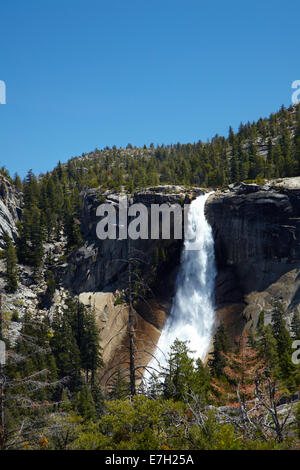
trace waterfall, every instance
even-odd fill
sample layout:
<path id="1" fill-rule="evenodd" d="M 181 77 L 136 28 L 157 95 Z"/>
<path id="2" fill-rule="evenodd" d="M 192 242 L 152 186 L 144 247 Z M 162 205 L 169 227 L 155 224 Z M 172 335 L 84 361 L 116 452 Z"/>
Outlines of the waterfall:
<path id="1" fill-rule="evenodd" d="M 165 365 L 169 350 L 176 338 L 182 341 L 189 341 L 188 347 L 194 352 L 192 357 L 203 359 L 208 351 L 212 334 L 215 316 L 214 311 L 214 284 L 216 273 L 214 249 L 214 242 L 212 230 L 205 217 L 204 209 L 209 193 L 198 197 L 189 205 L 187 233 L 185 238 L 180 267 L 176 282 L 176 291 L 171 311 L 162 331 L 154 356 L 149 366 L 157 369 L 158 361 L 161 365 Z"/>

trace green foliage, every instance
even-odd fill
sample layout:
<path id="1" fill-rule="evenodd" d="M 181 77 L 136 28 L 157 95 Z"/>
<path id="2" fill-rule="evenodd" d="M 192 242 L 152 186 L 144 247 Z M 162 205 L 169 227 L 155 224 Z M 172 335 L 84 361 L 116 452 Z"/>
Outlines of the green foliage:
<path id="1" fill-rule="evenodd" d="M 56 312 L 52 325 L 53 331 L 53 336 L 51 339 L 51 348 L 55 356 L 58 370 L 59 378 L 68 377 L 68 386 L 73 391 L 81 385 L 81 378 L 80 374 L 81 368 L 81 362 L 80 353 L 68 316 Z"/>
<path id="2" fill-rule="evenodd" d="M 7 370 L 10 377 L 21 380 L 41 370 L 48 370 L 47 382 L 68 378 L 62 391 L 54 391 L 42 386 L 29 393 L 30 399 L 43 402 L 54 399 L 62 402 L 51 416 L 45 428 L 45 447 L 59 449 L 208 449 L 280 448 L 272 442 L 263 443 L 259 440 L 247 441 L 230 425 L 218 422 L 212 412 L 204 412 L 204 426 L 196 422 L 187 402 L 194 399 L 198 405 L 217 403 L 210 384 L 219 378 L 223 385 L 230 383 L 224 370 L 228 365 L 225 359 L 231 349 L 224 326 L 219 326 L 214 337 L 214 349 L 209 361 L 209 369 L 199 360 L 193 361 L 187 344 L 177 340 L 172 346 L 167 366 L 149 388 L 148 397 L 138 395 L 128 401 L 128 383 L 118 368 L 111 382 L 109 400 L 106 404 L 95 372 L 103 365 L 99 345 L 99 331 L 93 313 L 75 300 L 69 298 L 64 313 L 57 311 L 51 323 L 26 315 L 22 328 L 23 337 L 34 338 L 33 342 L 17 341 L 15 352 L 25 360 L 21 367 L 10 363 Z M 108 189 L 133 193 L 140 188 L 162 184 L 183 184 L 188 186 L 219 187 L 241 181 L 264 184 L 266 179 L 298 175 L 300 168 L 300 107 L 286 109 L 282 107 L 278 113 L 252 123 L 241 124 L 237 133 L 230 128 L 228 139 L 217 135 L 208 143 L 166 145 L 138 148 L 128 145 L 127 149 L 107 148 L 95 151 L 70 160 L 65 164 L 59 163 L 53 171 L 36 178 L 30 169 L 23 183 L 16 174 L 13 182 L 18 191 L 24 191 L 24 208 L 19 226 L 18 257 L 20 261 L 33 267 L 37 276 L 44 262 L 44 243 L 67 238 L 67 253 L 82 244 L 80 220 L 82 197 L 88 187 L 99 188 L 99 194 Z M 261 312 L 252 345 L 267 362 L 269 370 L 286 390 L 294 391 L 299 382 L 299 374 L 291 361 L 291 340 L 299 337 L 299 313 L 293 316 L 290 335 L 285 323 L 282 307 L 276 304 L 273 310 L 272 325 L 264 326 L 264 314 Z M 14 405 L 7 410 L 7 421 L 11 427 L 40 412 L 18 404 L 18 397 L 28 393 L 25 384 L 20 382 L 12 394 Z M 14 292 L 18 287 L 17 259 L 13 243 L 7 236 L 1 258 L 5 259 L 8 290 Z M 55 289 L 55 277 L 50 263 L 46 275 L 47 289 L 42 304 L 48 308 L 51 303 Z M 168 260 L 168 252 L 155 248 L 155 267 Z M 267 156 L 262 155 L 260 144 L 267 146 Z M 2 168 L 0 174 L 9 179 L 8 171 Z M 296 413 L 296 421 L 299 429 L 299 406 Z M 29 446 L 40 445 L 33 439 Z M 15 322 L 19 316 L 14 312 L 12 318 Z M 49 432 L 53 423 L 57 431 Z M 33 345 L 38 346 L 38 352 L 34 352 Z"/>
<path id="3" fill-rule="evenodd" d="M 18 256 L 21 262 L 31 265 L 37 270 L 41 267 L 44 253 L 43 244 L 44 238 L 41 214 L 40 210 L 34 202 L 34 197 L 29 190 L 26 199 L 24 193 L 25 205 L 22 217 L 22 221 L 19 228 L 20 236 L 18 242 Z"/>
<path id="4" fill-rule="evenodd" d="M 294 340 L 295 339 L 300 339 L 300 313 L 299 311 L 295 311 L 292 318 L 291 324 L 291 328 Z"/>
<path id="5" fill-rule="evenodd" d="M 11 179 L 9 171 L 5 166 L 2 166 L 0 169 L 0 175 L 4 176 L 4 177 L 10 181 L 11 181 Z"/>
<path id="6" fill-rule="evenodd" d="M 296 421 L 298 436 L 300 440 L 300 400 L 297 405 L 296 411 L 295 416 L 296 414 Z"/>
<path id="7" fill-rule="evenodd" d="M 196 425 L 191 426 L 189 433 L 189 442 L 190 440 L 189 448 L 196 450 L 238 450 L 242 449 L 242 445 L 232 426 L 227 424 L 223 424 L 217 423 L 213 412 L 208 412 L 206 421 L 204 426 L 201 427 Z"/>
<path id="8" fill-rule="evenodd" d="M 69 298 L 67 301 L 67 310 L 62 314 L 57 311 L 52 324 L 53 332 L 53 336 L 51 340 L 51 346 L 57 361 L 58 371 L 61 378 L 66 376 L 70 377 L 70 382 L 69 386 L 72 391 L 78 390 L 82 383 L 81 371 L 85 371 L 86 382 L 94 383 L 96 370 L 103 365 L 99 343 L 99 330 L 96 324 L 94 314 L 78 301 Z"/>
<path id="9" fill-rule="evenodd" d="M 19 315 L 18 310 L 15 310 L 12 312 L 11 321 L 18 322 L 19 322 Z"/>
<path id="10" fill-rule="evenodd" d="M 266 358 L 271 371 L 278 377 L 278 364 L 279 362 L 277 346 L 277 342 L 274 336 L 272 326 L 268 325 L 261 330 L 261 336 L 258 342 L 258 348 L 261 353 L 262 357 Z"/>
<path id="11" fill-rule="evenodd" d="M 3 239 L 4 237 L 4 256 L 6 267 L 7 289 L 10 292 L 15 292 L 18 287 L 18 270 L 17 263 L 18 261 L 16 251 L 13 243 L 11 239 L 7 233 L 5 233 Z"/>
<path id="12" fill-rule="evenodd" d="M 206 367 L 205 368 L 199 358 L 196 362 L 196 366 L 194 360 L 191 356 L 192 351 L 189 350 L 187 344 L 176 339 L 170 349 L 168 362 L 167 365 L 161 373 L 163 380 L 163 394 L 165 398 L 183 401 L 192 395 L 197 397 L 202 403 L 206 402 L 210 389 L 210 377 L 209 372 Z"/>
<path id="13" fill-rule="evenodd" d="M 111 400 L 118 399 L 126 398 L 130 393 L 130 385 L 128 381 L 124 379 L 124 374 L 120 368 L 121 367 L 118 367 L 111 378 L 110 382 L 110 386 L 109 397 Z"/>
<path id="14" fill-rule="evenodd" d="M 245 181 L 263 184 L 266 178 L 274 178 L 298 175 L 300 166 L 300 105 L 288 109 L 282 108 L 278 113 L 270 115 L 268 119 L 260 118 L 257 122 L 241 124 L 236 134 L 231 127 L 228 138 L 216 136 L 208 143 L 199 142 L 192 144 L 161 145 L 155 148 L 153 144 L 148 148 L 129 147 L 125 149 L 109 148 L 92 152 L 70 160 L 65 164 L 59 163 L 53 171 L 36 178 L 31 169 L 22 184 L 17 174 L 13 182 L 17 188 L 24 191 L 24 207 L 20 229 L 20 237 L 18 245 L 19 260 L 34 267 L 37 272 L 42 264 L 43 254 L 43 242 L 58 238 L 64 233 L 67 238 L 67 248 L 69 252 L 82 244 L 82 236 L 80 228 L 80 220 L 82 193 L 87 187 L 99 187 L 102 192 L 107 189 L 127 191 L 132 194 L 136 189 L 161 184 L 182 184 L 190 186 L 215 187 L 223 187 L 230 183 Z M 267 145 L 268 150 L 266 158 L 258 152 L 259 142 Z M 166 253 L 162 252 L 156 258 L 164 258 Z M 3 168 L 1 173 L 8 176 Z"/>
<path id="15" fill-rule="evenodd" d="M 226 361 L 223 354 L 229 351 L 229 342 L 227 334 L 225 328 L 222 323 L 217 329 L 214 336 L 213 345 L 213 351 L 209 360 L 209 366 L 212 376 L 220 377 L 226 364 Z"/>
<path id="16" fill-rule="evenodd" d="M 75 401 L 75 407 L 78 414 L 86 420 L 94 420 L 96 417 L 96 410 L 95 405 L 91 391 L 89 386 L 82 386 L 79 392 L 77 393 Z"/>
<path id="17" fill-rule="evenodd" d="M 47 287 L 44 297 L 43 295 L 42 306 L 45 308 L 50 308 L 55 291 L 56 287 L 56 283 L 54 275 L 52 271 L 48 270 L 46 273 L 46 281 Z"/>
<path id="18" fill-rule="evenodd" d="M 276 339 L 277 344 L 278 364 L 279 376 L 282 381 L 287 385 L 290 390 L 294 390 L 296 385 L 295 382 L 295 374 L 296 372 L 294 364 L 292 362 L 292 353 L 293 351 L 291 346 L 292 340 L 288 331 L 286 325 L 284 318 L 284 312 L 283 308 L 281 304 L 277 302 L 273 307 L 272 318 L 272 326 L 274 338 Z"/>
<path id="19" fill-rule="evenodd" d="M 262 332 L 262 331 L 264 327 L 264 312 L 263 309 L 260 313 L 257 325 L 257 328 L 258 332 Z"/>
<path id="20" fill-rule="evenodd" d="M 6 397 L 4 410 L 8 445 L 15 442 L 15 446 L 21 445 L 25 438 L 29 437 L 34 440 L 41 427 L 47 422 L 49 415 L 53 410 L 52 400 L 55 395 L 57 384 L 57 372 L 55 359 L 49 347 L 49 327 L 46 322 L 37 316 L 29 315 L 27 312 L 22 320 L 22 325 L 19 336 L 13 350 L 8 346 L 9 350 L 8 361 L 4 368 L 5 382 L 7 388 L 5 396 Z"/>
<path id="21" fill-rule="evenodd" d="M 77 438 L 71 442 L 67 448 L 77 450 L 151 450 L 155 451 L 170 450 L 233 450 L 256 449 L 272 449 L 289 448 L 291 444 L 287 441 L 281 445 L 269 438 L 268 442 L 257 440 L 244 440 L 242 435 L 236 432 L 232 425 L 217 422 L 214 412 L 208 411 L 203 414 L 203 425 L 197 424 L 194 420 L 189 418 L 188 407 L 182 403 L 163 399 L 150 400 L 143 396 L 136 396 L 131 400 L 116 400 L 105 403 L 106 411 L 104 416 L 96 423 L 90 421 L 76 430 Z"/>
<path id="22" fill-rule="evenodd" d="M 163 445 L 167 445 L 168 439 L 168 435 L 174 434 L 174 426 L 175 422 L 180 422 L 180 417 L 184 412 L 185 406 L 181 403 L 176 403 L 171 400 L 151 400 L 143 396 L 135 396 L 132 401 L 126 400 L 116 400 L 106 403 L 106 414 L 101 419 L 99 423 L 99 429 L 101 433 L 102 441 L 103 446 L 105 437 L 107 449 L 144 450 L 151 449 L 155 450 L 161 449 Z M 109 435 L 109 441 L 106 440 Z"/>

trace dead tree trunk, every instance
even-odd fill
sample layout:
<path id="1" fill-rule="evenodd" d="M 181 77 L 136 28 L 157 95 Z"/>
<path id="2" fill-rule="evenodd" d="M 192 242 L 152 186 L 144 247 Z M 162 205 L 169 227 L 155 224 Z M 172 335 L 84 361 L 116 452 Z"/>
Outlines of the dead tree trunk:
<path id="1" fill-rule="evenodd" d="M 128 333 L 129 337 L 129 350 L 130 372 L 130 385 L 131 395 L 136 395 L 136 388 L 135 365 L 135 349 L 134 340 L 135 318 L 133 306 L 132 283 L 132 269 L 131 246 L 130 239 L 127 233 L 128 247 L 128 289 L 129 311 Z"/>
<path id="2" fill-rule="evenodd" d="M 5 377 L 3 371 L 4 364 L 2 364 L 2 358 L 0 358 L 0 450 L 5 450 L 5 426 L 4 405 L 4 393 Z M 2 305 L 2 298 L 0 294 L 0 341 L 3 341 L 3 326 Z"/>

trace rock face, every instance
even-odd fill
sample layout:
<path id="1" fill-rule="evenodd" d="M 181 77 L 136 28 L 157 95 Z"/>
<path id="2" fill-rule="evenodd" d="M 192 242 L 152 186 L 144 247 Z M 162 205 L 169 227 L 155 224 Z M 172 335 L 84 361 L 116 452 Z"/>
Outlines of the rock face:
<path id="1" fill-rule="evenodd" d="M 128 240 L 99 240 L 96 234 L 96 227 L 101 218 L 96 216 L 96 211 L 99 205 L 104 203 L 113 205 L 118 213 L 119 194 L 107 193 L 102 194 L 95 190 L 89 190 L 84 194 L 81 218 L 81 228 L 85 242 L 83 246 L 73 252 L 68 259 L 68 266 L 64 276 L 64 284 L 72 289 L 77 293 L 91 291 L 106 290 L 113 291 L 123 285 L 124 272 L 127 268 L 128 248 Z M 170 262 L 169 268 L 178 263 L 182 244 L 182 240 L 175 240 L 173 236 L 173 226 L 171 217 L 171 238 L 167 240 L 131 240 L 131 250 L 146 260 L 149 268 L 152 262 L 160 264 L 159 257 L 167 258 Z M 151 229 L 150 210 L 151 204 L 166 204 L 169 208 L 176 204 L 183 205 L 204 191 L 199 188 L 188 191 L 182 187 L 163 186 L 163 187 L 150 188 L 137 193 L 132 198 L 132 204 L 143 203 L 149 210 L 149 233 Z"/>
<path id="2" fill-rule="evenodd" d="M 248 321 L 248 326 L 256 327 L 259 314 L 264 309 L 266 322 L 270 321 L 272 303 L 276 300 L 281 301 L 287 312 L 292 313 L 298 306 L 300 299 L 300 178 L 293 178 L 268 183 L 262 186 L 251 184 L 242 184 L 230 186 L 228 190 L 215 192 L 207 201 L 206 215 L 214 231 L 216 256 L 219 273 L 216 282 L 216 297 L 218 308 L 218 315 L 228 323 L 231 330 L 231 336 L 238 335 Z"/>
<path id="3" fill-rule="evenodd" d="M 266 323 L 270 322 L 273 301 L 280 300 L 283 304 L 289 321 L 293 312 L 300 307 L 300 177 L 270 182 L 264 185 L 247 184 L 231 185 L 227 190 L 217 191 L 206 202 L 206 216 L 213 229 L 218 270 L 216 285 L 217 318 L 225 322 L 232 340 L 239 337 L 244 328 L 255 328 L 260 312 L 264 310 Z M 102 378 L 103 385 L 107 382 L 110 370 L 127 361 L 128 341 L 127 329 L 128 323 L 128 311 L 126 305 L 120 302 L 120 294 L 127 284 L 127 264 L 129 244 L 127 240 L 99 240 L 96 234 L 96 226 L 100 219 L 96 214 L 98 206 L 105 202 L 117 208 L 119 194 L 90 189 L 84 194 L 81 219 L 84 244 L 70 255 L 64 265 L 57 263 L 57 272 L 61 280 L 60 290 L 56 292 L 54 303 L 50 310 L 63 305 L 66 294 L 65 288 L 80 296 L 80 300 L 94 310 L 101 331 L 101 341 L 106 368 Z M 171 222 L 171 238 L 164 240 L 160 239 L 138 240 L 131 241 L 130 248 L 142 262 L 137 268 L 142 276 L 150 284 L 152 295 L 146 300 L 135 303 L 136 313 L 136 338 L 140 346 L 136 358 L 138 367 L 146 364 L 155 347 L 171 306 L 183 240 L 174 239 L 173 227 Z M 144 203 L 150 215 L 151 204 L 166 204 L 170 209 L 175 204 L 182 206 L 204 192 L 200 187 L 189 191 L 185 187 L 163 186 L 137 192 L 132 199 L 132 203 Z M 16 224 L 21 214 L 22 196 L 6 178 L 0 175 L 0 248 L 4 230 L 16 239 L 17 231 Z M 12 315 L 17 305 L 21 315 L 28 306 L 34 310 L 38 309 L 38 296 L 42 294 L 46 287 L 42 282 L 37 287 L 31 285 L 31 274 L 26 267 L 20 267 L 21 285 L 17 295 L 13 297 L 8 295 L 4 298 L 6 311 Z M 57 255 L 64 250 L 60 242 L 55 242 L 54 246 L 46 246 L 46 250 L 57 251 Z M 0 290 L 4 291 L 5 279 L 0 276 Z M 151 229 L 151 221 L 149 216 L 149 232 Z M 33 298 L 29 298 L 31 290 Z"/>
<path id="4" fill-rule="evenodd" d="M 7 232 L 11 238 L 16 238 L 17 234 L 16 222 L 20 219 L 21 213 L 21 196 L 7 178 L 0 175 L 0 247 L 3 247 L 3 240 L 2 240 L 4 232 Z"/>
<path id="5" fill-rule="evenodd" d="M 88 190 L 84 196 L 81 218 L 81 228 L 84 239 L 84 245 L 71 254 L 62 273 L 63 284 L 79 295 L 79 299 L 94 310 L 99 326 L 103 329 L 101 333 L 101 343 L 105 365 L 105 372 L 101 378 L 103 385 L 107 385 L 110 380 L 109 370 L 112 374 L 118 366 L 128 368 L 128 311 L 126 304 L 118 303 L 118 292 L 127 287 L 128 275 L 128 249 L 137 262 L 133 262 L 133 271 L 138 270 L 138 283 L 142 279 L 151 289 L 146 300 L 139 297 L 142 289 L 139 283 L 135 309 L 136 327 L 135 325 L 137 350 L 135 360 L 141 376 L 145 365 L 150 361 L 171 306 L 171 300 L 181 253 L 183 239 L 174 239 L 174 222 L 171 217 L 171 237 L 165 240 L 161 239 L 130 240 L 130 246 L 127 240 L 99 240 L 96 234 L 96 227 L 100 219 L 95 213 L 100 204 L 106 203 L 115 206 L 118 215 L 119 194 L 106 193 L 101 194 L 96 190 Z M 199 188 L 189 191 L 181 187 L 164 186 L 144 190 L 135 194 L 132 198 L 131 204 L 144 204 L 148 211 L 148 222 L 149 234 L 151 229 L 151 204 L 164 204 L 171 209 L 174 204 L 184 205 L 204 191 Z"/>
<path id="6" fill-rule="evenodd" d="M 100 337 L 100 344 L 103 350 L 103 360 L 105 364 L 105 369 L 100 371 L 100 377 L 102 385 L 109 388 L 113 381 L 115 372 L 119 369 L 124 371 L 124 376 L 128 376 L 128 350 L 129 346 L 128 339 L 128 309 L 126 304 L 116 304 L 117 297 L 111 292 L 86 292 L 79 295 L 79 300 L 84 304 L 92 309 L 95 315 L 98 326 L 101 330 Z M 136 336 L 135 339 L 137 347 L 137 351 L 135 355 L 135 364 L 137 368 L 137 382 L 141 378 L 144 371 L 144 366 L 150 361 L 160 335 L 160 331 L 166 319 L 165 306 L 160 305 L 152 300 L 151 303 L 152 310 L 155 317 L 155 324 L 145 320 L 138 312 L 135 312 L 136 325 L 135 323 Z"/>

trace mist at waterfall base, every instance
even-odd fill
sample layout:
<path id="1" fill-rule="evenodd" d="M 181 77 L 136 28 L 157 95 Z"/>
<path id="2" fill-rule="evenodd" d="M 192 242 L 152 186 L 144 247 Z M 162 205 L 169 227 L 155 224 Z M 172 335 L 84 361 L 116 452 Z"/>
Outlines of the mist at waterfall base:
<path id="1" fill-rule="evenodd" d="M 165 324 L 156 348 L 154 357 L 148 365 L 148 370 L 145 374 L 145 378 L 149 378 L 155 370 L 166 365 L 170 348 L 176 338 L 187 343 L 189 349 L 194 352 L 191 357 L 203 359 L 208 351 L 213 331 L 215 317 L 214 308 L 214 285 L 216 272 L 213 235 L 212 230 L 205 217 L 205 202 L 211 193 L 200 196 L 191 203 L 188 214 L 187 235 L 185 239 L 181 259 L 181 263 L 175 286 L 175 296 L 170 314 Z"/>

